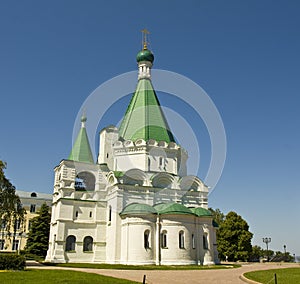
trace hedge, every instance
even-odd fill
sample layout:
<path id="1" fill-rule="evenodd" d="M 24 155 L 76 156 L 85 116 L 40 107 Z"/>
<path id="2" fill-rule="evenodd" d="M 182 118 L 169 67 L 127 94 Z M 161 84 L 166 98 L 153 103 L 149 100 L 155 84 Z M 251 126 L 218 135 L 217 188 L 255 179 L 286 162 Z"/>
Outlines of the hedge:
<path id="1" fill-rule="evenodd" d="M 26 261 L 25 257 L 20 255 L 14 254 L 0 254 L 0 270 L 24 270 L 24 269 L 26 265 Z"/>

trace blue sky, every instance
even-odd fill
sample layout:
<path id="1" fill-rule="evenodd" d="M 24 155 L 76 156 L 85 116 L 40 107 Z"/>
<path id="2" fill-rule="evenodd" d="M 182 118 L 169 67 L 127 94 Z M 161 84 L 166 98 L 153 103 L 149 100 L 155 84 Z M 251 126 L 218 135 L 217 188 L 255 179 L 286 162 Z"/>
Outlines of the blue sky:
<path id="1" fill-rule="evenodd" d="M 247 220 L 254 235 L 253 243 L 263 246 L 262 237 L 272 237 L 271 249 L 282 251 L 284 243 L 290 252 L 300 255 L 299 239 L 300 229 L 298 218 L 300 197 L 298 180 L 300 165 L 299 105 L 300 27 L 300 5 L 297 1 L 110 1 L 1 1 L 0 6 L 0 83 L 2 128 L 0 143 L 0 158 L 8 163 L 7 175 L 18 190 L 52 192 L 53 182 L 53 168 L 71 151 L 73 125 L 80 106 L 93 90 L 106 81 L 120 74 L 136 69 L 135 56 L 141 46 L 141 31 L 145 26 L 150 32 L 150 46 L 155 55 L 155 68 L 173 71 L 188 77 L 202 87 L 215 103 L 222 117 L 227 137 L 227 158 L 222 176 L 215 190 L 210 194 L 209 205 L 226 213 L 233 209 Z M 101 123 L 116 123 L 121 118 L 108 114 Z M 198 138 L 206 135 L 200 122 L 195 125 Z M 201 152 L 210 151 L 207 137 L 203 137 Z M 119 103 L 118 110 L 125 110 L 129 97 Z M 171 104 L 168 96 L 161 95 L 160 99 L 163 105 Z M 189 116 L 182 106 L 182 116 Z M 203 153 L 204 167 L 208 157 Z M 203 178 L 201 168 L 198 175 Z M 173 102 L 178 111 L 178 103 Z"/>

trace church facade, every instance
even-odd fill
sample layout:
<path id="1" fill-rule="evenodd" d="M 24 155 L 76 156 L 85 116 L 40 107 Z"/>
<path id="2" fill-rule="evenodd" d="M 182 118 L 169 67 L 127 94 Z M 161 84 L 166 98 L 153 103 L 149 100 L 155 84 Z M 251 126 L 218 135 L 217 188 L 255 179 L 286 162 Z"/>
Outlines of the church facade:
<path id="1" fill-rule="evenodd" d="M 196 176 L 187 175 L 186 163 L 188 158 L 186 150 L 176 142 L 162 110 L 151 81 L 151 72 L 154 56 L 145 43 L 143 49 L 137 54 L 138 72 L 138 84 L 119 128 L 111 126 L 105 128 L 100 132 L 99 155 L 95 163 L 85 127 L 87 119 L 84 115 L 81 119 L 82 125 L 69 157 L 61 161 L 55 169 L 55 175 L 49 247 L 45 261 L 57 263 L 73 262 L 106 263 L 144 265 L 148 264 L 165 265 L 186 265 L 191 264 L 208 265 L 219 263 L 216 244 L 216 226 L 213 221 L 212 215 L 208 209 L 208 187 Z"/>

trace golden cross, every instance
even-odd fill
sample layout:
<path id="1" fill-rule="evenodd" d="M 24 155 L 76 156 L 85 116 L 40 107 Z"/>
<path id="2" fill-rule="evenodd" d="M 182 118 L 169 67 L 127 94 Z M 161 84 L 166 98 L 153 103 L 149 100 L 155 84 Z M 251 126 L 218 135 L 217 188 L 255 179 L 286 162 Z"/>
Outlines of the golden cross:
<path id="1" fill-rule="evenodd" d="M 150 33 L 147 29 L 143 29 L 142 31 L 143 35 L 143 49 L 147 49 L 147 42 L 148 44 L 147 39 L 147 34 L 151 34 Z"/>

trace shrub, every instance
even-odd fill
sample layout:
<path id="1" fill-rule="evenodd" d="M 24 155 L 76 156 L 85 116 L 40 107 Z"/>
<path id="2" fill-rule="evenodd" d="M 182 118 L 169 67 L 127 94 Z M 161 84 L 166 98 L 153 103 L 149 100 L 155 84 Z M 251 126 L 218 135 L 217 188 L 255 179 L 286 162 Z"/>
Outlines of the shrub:
<path id="1" fill-rule="evenodd" d="M 14 254 L 0 254 L 0 270 L 24 270 L 26 263 L 25 257 L 20 255 Z"/>

